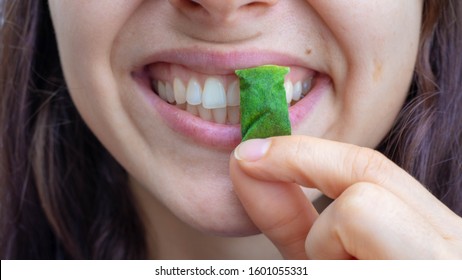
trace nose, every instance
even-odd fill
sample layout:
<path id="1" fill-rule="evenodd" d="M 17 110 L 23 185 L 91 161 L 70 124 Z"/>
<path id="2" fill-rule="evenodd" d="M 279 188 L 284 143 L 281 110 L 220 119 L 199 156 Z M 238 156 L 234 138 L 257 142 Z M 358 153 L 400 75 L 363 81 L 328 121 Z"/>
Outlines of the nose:
<path id="1" fill-rule="evenodd" d="M 171 4 L 181 11 L 185 15 L 193 19 L 198 19 L 198 18 L 211 20 L 215 22 L 231 22 L 237 19 L 242 12 L 256 14 L 264 12 L 267 8 L 272 6 L 280 0 L 169 0 Z"/>

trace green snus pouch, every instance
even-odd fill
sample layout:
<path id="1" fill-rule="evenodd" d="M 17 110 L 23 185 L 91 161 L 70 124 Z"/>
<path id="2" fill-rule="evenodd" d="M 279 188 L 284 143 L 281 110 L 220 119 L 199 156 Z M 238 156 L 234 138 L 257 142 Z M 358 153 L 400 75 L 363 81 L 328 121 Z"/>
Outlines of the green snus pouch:
<path id="1" fill-rule="evenodd" d="M 284 76 L 291 70 L 287 67 L 272 65 L 265 65 L 246 69 L 236 70 L 236 74 L 239 78 L 240 82 L 240 106 L 242 142 L 254 138 L 265 138 L 274 136 L 291 135 L 291 129 L 284 85 Z"/>

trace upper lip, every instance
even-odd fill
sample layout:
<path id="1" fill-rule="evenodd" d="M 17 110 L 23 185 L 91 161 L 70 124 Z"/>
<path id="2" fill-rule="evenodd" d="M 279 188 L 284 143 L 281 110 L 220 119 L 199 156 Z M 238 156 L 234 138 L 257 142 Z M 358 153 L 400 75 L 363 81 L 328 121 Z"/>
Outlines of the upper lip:
<path id="1" fill-rule="evenodd" d="M 316 69 L 311 69 L 307 64 L 307 62 L 298 57 L 274 51 L 258 50 L 253 50 L 239 51 L 233 50 L 224 52 L 218 51 L 205 50 L 197 48 L 187 48 L 185 49 L 174 49 L 155 53 L 142 58 L 135 68 L 139 70 L 151 64 L 161 62 L 181 65 L 200 73 L 212 75 L 225 75 L 234 74 L 235 70 L 270 64 L 289 66 L 298 66 L 308 68 L 316 71 Z"/>

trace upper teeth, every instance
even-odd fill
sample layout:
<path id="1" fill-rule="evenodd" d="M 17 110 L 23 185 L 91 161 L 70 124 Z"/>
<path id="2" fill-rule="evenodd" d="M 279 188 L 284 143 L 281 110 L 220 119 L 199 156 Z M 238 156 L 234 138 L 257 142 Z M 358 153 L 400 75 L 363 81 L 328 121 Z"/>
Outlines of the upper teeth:
<path id="1" fill-rule="evenodd" d="M 165 101 L 171 104 L 175 104 L 180 108 L 186 110 L 195 115 L 197 115 L 206 120 L 224 123 L 239 124 L 239 116 L 240 94 L 238 79 L 235 79 L 226 86 L 219 77 L 211 77 L 205 79 L 203 86 L 196 78 L 191 78 L 186 84 L 179 78 L 174 78 L 173 83 L 154 80 L 152 82 L 152 86 L 155 92 Z M 296 102 L 306 95 L 311 90 L 311 77 L 301 81 L 291 81 L 287 79 L 284 84 L 287 103 Z"/>

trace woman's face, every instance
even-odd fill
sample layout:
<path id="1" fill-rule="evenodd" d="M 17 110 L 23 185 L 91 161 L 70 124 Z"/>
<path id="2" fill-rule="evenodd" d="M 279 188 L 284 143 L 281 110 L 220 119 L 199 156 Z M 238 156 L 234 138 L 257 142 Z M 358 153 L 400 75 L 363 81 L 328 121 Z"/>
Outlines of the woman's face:
<path id="1" fill-rule="evenodd" d="M 184 221 L 201 230 L 225 235 L 242 235 L 251 233 L 255 230 L 233 193 L 228 173 L 229 155 L 240 140 L 238 105 L 234 100 L 235 70 L 265 64 L 289 65 L 292 71 L 286 78 L 286 86 L 293 95 L 289 110 L 294 134 L 303 134 L 371 147 L 375 147 L 390 129 L 407 95 L 417 52 L 421 19 L 422 0 L 396 1 L 295 0 L 291 1 L 273 0 L 194 0 L 168 0 L 124 0 L 75 1 L 49 0 L 63 68 L 70 93 L 80 113 L 97 137 L 126 169 L 138 186 L 147 190 L 152 201 L 159 201 Z M 218 101 L 226 96 L 227 102 Z"/>

